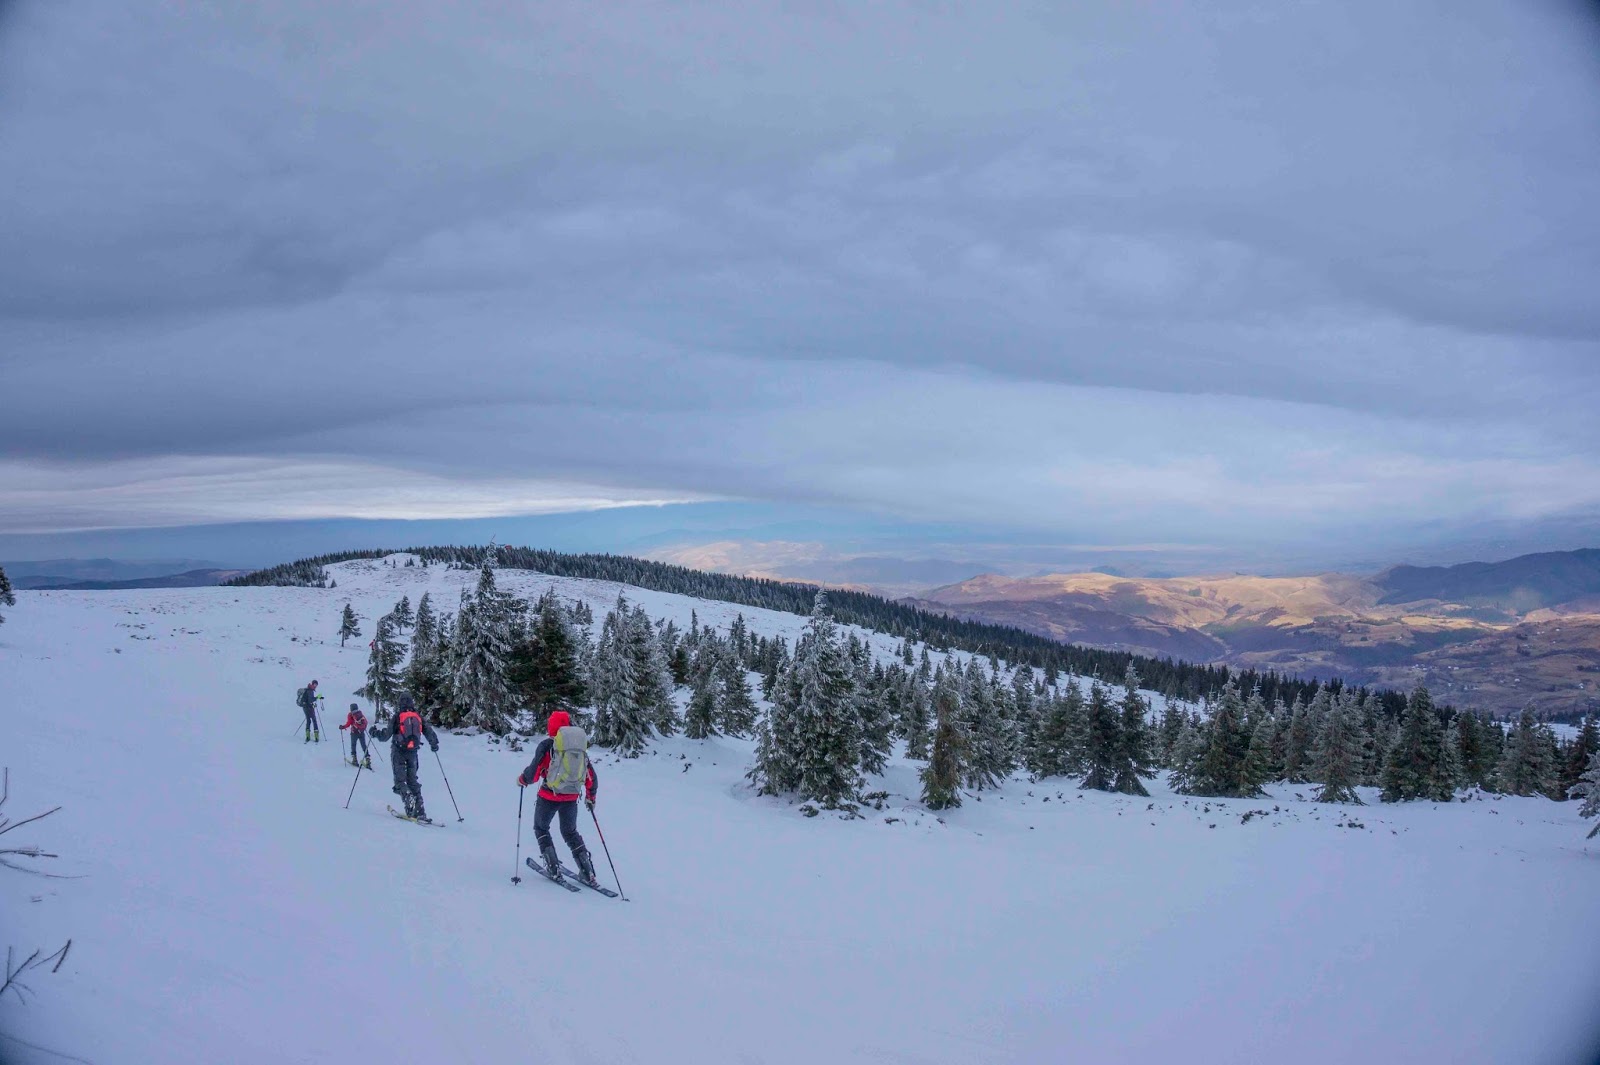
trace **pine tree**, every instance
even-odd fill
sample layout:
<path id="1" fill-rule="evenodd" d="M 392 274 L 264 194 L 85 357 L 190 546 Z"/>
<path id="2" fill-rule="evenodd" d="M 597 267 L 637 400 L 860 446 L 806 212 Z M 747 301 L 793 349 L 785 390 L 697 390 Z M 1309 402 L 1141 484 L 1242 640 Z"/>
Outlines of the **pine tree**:
<path id="1" fill-rule="evenodd" d="M 351 604 L 347 602 L 343 609 L 338 635 L 343 649 L 348 638 L 359 637 L 361 632 L 358 622 L 358 618 L 353 609 Z"/>
<path id="2" fill-rule="evenodd" d="M 898 729 L 906 744 L 906 757 L 920 760 L 931 758 L 932 727 L 930 720 L 932 711 L 931 702 L 931 693 L 924 679 L 915 671 L 905 673 L 902 683 L 901 715 Z"/>
<path id="3" fill-rule="evenodd" d="M 825 594 L 818 592 L 810 621 L 795 650 L 793 662 L 775 685 L 772 710 L 758 748 L 756 764 L 750 774 L 763 793 L 796 793 L 800 798 L 820 802 L 825 808 L 849 807 L 862 786 L 859 693 L 855 677 L 855 669 L 828 609 Z"/>
<path id="4" fill-rule="evenodd" d="M 1170 768 L 1169 783 L 1175 792 L 1193 794 L 1200 783 L 1207 747 L 1206 738 L 1192 720 L 1185 715 L 1173 744 L 1169 760 Z"/>
<path id="5" fill-rule="evenodd" d="M 432 645 L 437 639 L 437 619 L 433 609 L 429 593 L 425 592 L 417 604 L 412 635 L 414 656 L 416 644 Z"/>
<path id="6" fill-rule="evenodd" d="M 1312 713 L 1303 701 L 1297 697 L 1290 711 L 1290 721 L 1284 744 L 1283 776 L 1286 781 L 1293 784 L 1307 783 L 1312 759 L 1312 751 L 1316 738 L 1314 730 Z"/>
<path id="7" fill-rule="evenodd" d="M 457 620 L 456 647 L 458 657 L 453 678 L 454 700 L 451 724 L 477 726 L 499 736 L 510 730 L 514 696 L 508 676 L 508 666 L 517 624 L 516 611 L 508 596 L 499 590 L 487 556 L 479 571 L 479 579 L 475 592 L 469 597 L 464 592 Z"/>
<path id="8" fill-rule="evenodd" d="M 1121 793 L 1142 796 L 1149 795 L 1140 778 L 1153 775 L 1147 719 L 1148 705 L 1139 692 L 1141 678 L 1131 662 L 1125 674 L 1120 716 L 1117 755 L 1113 790 Z"/>
<path id="9" fill-rule="evenodd" d="M 717 703 L 712 672 L 708 668 L 696 678 L 684 718 L 684 735 L 690 739 L 705 739 L 717 734 L 716 721 L 718 714 Z"/>
<path id="10" fill-rule="evenodd" d="M 1224 797 L 1247 797 L 1256 793 L 1246 790 L 1247 782 L 1245 767 L 1251 737 L 1244 727 L 1244 705 L 1236 681 L 1230 680 L 1221 691 L 1206 727 L 1206 749 L 1190 789 L 1193 794 Z"/>
<path id="11" fill-rule="evenodd" d="M 1340 698 L 1329 713 L 1311 753 L 1310 776 L 1322 784 L 1315 801 L 1329 803 L 1363 803 L 1354 789 L 1362 776 L 1367 738 L 1363 729 L 1359 708 L 1352 699 Z"/>
<path id="12" fill-rule="evenodd" d="M 449 689 L 448 672 L 445 662 L 450 649 L 444 642 L 443 635 L 428 598 L 425 593 L 418 605 L 411 642 L 411 656 L 403 675 L 404 687 L 413 695 L 418 709 L 428 719 L 442 722 L 450 716 L 447 710 Z"/>
<path id="13" fill-rule="evenodd" d="M 1592 714 L 1585 718 L 1578 733 L 1565 752 L 1560 782 L 1560 796 L 1567 797 L 1580 781 L 1596 751 L 1600 751 L 1600 728 Z"/>
<path id="14" fill-rule="evenodd" d="M 1382 802 L 1392 802 L 1428 798 L 1439 799 L 1448 785 L 1443 779 L 1443 742 L 1437 715 L 1427 689 L 1419 685 L 1408 699 L 1398 732 L 1385 758 L 1382 773 Z M 1447 794 L 1442 801 L 1450 800 Z"/>
<path id="15" fill-rule="evenodd" d="M 1120 714 L 1103 686 L 1096 678 L 1091 684 L 1087 708 L 1087 741 L 1085 749 L 1085 774 L 1079 788 L 1106 791 L 1115 790 L 1120 758 Z"/>
<path id="16" fill-rule="evenodd" d="M 617 603 L 604 619 L 600 640 L 594 655 L 591 684 L 596 714 L 593 742 L 629 758 L 638 757 L 653 734 L 653 722 L 659 690 L 663 683 L 670 694 L 670 678 L 642 676 L 651 668 L 651 655 L 641 649 L 642 641 L 654 634 L 636 632 L 638 615 L 620 594 Z"/>
<path id="17" fill-rule="evenodd" d="M 1264 785 L 1272 778 L 1271 751 L 1274 739 L 1274 723 L 1270 713 L 1263 712 L 1257 716 L 1256 726 L 1251 730 L 1250 738 L 1241 772 L 1240 791 L 1242 795 L 1257 795 L 1262 793 Z"/>
<path id="18" fill-rule="evenodd" d="M 958 687 L 946 675 L 934 688 L 932 695 L 934 721 L 929 764 L 919 773 L 923 786 L 922 800 L 929 809 L 941 810 L 961 806 L 960 782 L 964 774 L 962 765 L 965 749 L 965 740 Z"/>
<path id="19" fill-rule="evenodd" d="M 975 657 L 970 659 L 964 673 L 961 694 L 962 723 L 966 732 L 967 744 L 964 784 L 970 791 L 996 787 L 1015 767 L 1007 740 L 1007 724 L 997 707 L 989 677 Z"/>
<path id="20" fill-rule="evenodd" d="M 1463 714 L 1452 715 L 1449 725 L 1445 728 L 1441 744 L 1441 754 L 1435 795 L 1443 801 L 1451 801 L 1454 797 L 1456 790 L 1467 785 L 1464 762 L 1461 755 L 1462 747 L 1462 728 Z"/>
<path id="21" fill-rule="evenodd" d="M 625 651 L 630 659 L 633 685 L 629 697 L 651 728 L 664 737 L 676 734 L 679 724 L 673 693 L 674 687 L 665 655 L 661 647 L 655 627 L 641 606 L 635 604 L 623 629 Z"/>
<path id="22" fill-rule="evenodd" d="M 393 618 L 385 614 L 376 624 L 374 637 L 370 645 L 366 684 L 355 692 L 375 703 L 375 716 L 379 721 L 387 717 L 385 707 L 393 703 L 400 690 L 399 668 L 404 658 L 404 647 L 396 637 Z"/>
<path id="23" fill-rule="evenodd" d="M 396 628 L 401 631 L 409 629 L 413 626 L 415 618 L 408 595 L 403 595 L 402 599 L 396 605 L 392 613 L 395 621 Z"/>
<path id="24" fill-rule="evenodd" d="M 5 573 L 3 567 L 0 567 L 0 605 L 14 606 L 16 601 L 12 585 Z M 4 623 L 4 614 L 0 612 L 0 624 Z"/>
<path id="25" fill-rule="evenodd" d="M 744 661 L 735 648 L 731 648 L 716 661 L 713 680 L 716 686 L 717 726 L 723 733 L 732 736 L 747 736 L 754 727 L 759 713 L 751 690 Z"/>
<path id="26" fill-rule="evenodd" d="M 1549 793 L 1555 788 L 1556 768 L 1553 756 L 1553 739 L 1549 729 L 1536 721 L 1530 706 L 1523 709 L 1516 725 L 1506 740 L 1498 772 L 1499 789 L 1507 794 L 1526 796 Z"/>
<path id="27" fill-rule="evenodd" d="M 1572 798 L 1579 798 L 1584 800 L 1578 814 L 1584 818 L 1594 817 L 1600 813 L 1600 751 L 1596 751 L 1591 757 L 1585 771 L 1580 777 L 1570 794 Z M 1593 838 L 1596 834 L 1600 834 L 1600 823 L 1588 832 L 1588 838 Z"/>

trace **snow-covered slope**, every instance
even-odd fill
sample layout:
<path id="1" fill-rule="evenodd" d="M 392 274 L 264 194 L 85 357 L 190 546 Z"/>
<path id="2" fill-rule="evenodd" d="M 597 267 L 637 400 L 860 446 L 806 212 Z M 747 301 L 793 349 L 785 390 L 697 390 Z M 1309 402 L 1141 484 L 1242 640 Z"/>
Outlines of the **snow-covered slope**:
<path id="1" fill-rule="evenodd" d="M 0 633 L 0 761 L 10 766 L 13 817 L 62 803 L 63 811 L 4 840 L 47 843 L 77 880 L 41 880 L 0 868 L 0 935 L 26 950 L 75 943 L 60 973 L 32 976 L 33 1000 L 0 1000 L 0 1060 L 59 1062 L 16 1038 L 99 1063 L 238 1062 L 858 1063 L 899 1062 L 1561 1062 L 1581 1060 L 1600 999 L 1600 846 L 1585 843 L 1574 805 L 1527 799 L 1341 809 L 1298 802 L 1282 787 L 1268 800 L 1129 799 L 1019 781 L 938 819 L 915 806 L 915 766 L 895 761 L 881 785 L 891 800 L 864 820 L 811 819 L 743 787 L 749 742 L 668 740 L 635 762 L 600 756 L 601 820 L 631 902 L 568 893 L 532 876 L 513 887 L 520 755 L 479 737 L 443 736 L 441 756 L 465 821 L 456 822 L 436 761 L 424 754 L 422 781 L 438 830 L 391 819 L 386 766 L 352 784 L 335 745 L 303 745 L 293 691 L 317 676 L 336 722 L 364 673 L 365 638 L 341 650 L 332 634 L 347 599 L 368 619 L 427 588 L 446 610 L 473 573 L 343 563 L 335 590 L 213 588 L 126 592 L 23 592 Z M 795 636 L 804 618 L 629 589 L 651 614 L 724 626 L 741 610 L 755 632 Z M 604 613 L 617 586 L 505 572 L 502 585 L 527 596 L 551 585 Z"/>

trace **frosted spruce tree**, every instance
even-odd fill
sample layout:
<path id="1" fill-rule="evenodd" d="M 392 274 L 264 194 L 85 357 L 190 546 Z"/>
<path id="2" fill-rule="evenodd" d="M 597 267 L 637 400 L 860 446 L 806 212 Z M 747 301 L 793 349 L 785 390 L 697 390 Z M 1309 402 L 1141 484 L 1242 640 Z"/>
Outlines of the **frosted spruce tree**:
<path id="1" fill-rule="evenodd" d="M 738 650 L 739 643 L 730 640 L 729 652 L 719 657 L 714 669 L 714 679 L 717 697 L 717 726 L 724 734 L 734 736 L 748 736 L 754 728 L 758 714 L 758 708 L 751 690 L 744 659 Z M 742 614 L 737 620 L 742 622 Z"/>
<path id="2" fill-rule="evenodd" d="M 961 806 L 960 783 L 963 776 L 962 762 L 965 750 L 965 735 L 963 731 L 959 689 L 946 674 L 936 684 L 932 692 L 933 723 L 929 764 L 920 772 L 923 802 L 930 810 L 942 810 Z"/>
<path id="3" fill-rule="evenodd" d="M 1571 791 L 1570 797 L 1585 800 L 1578 811 L 1581 817 L 1588 818 L 1600 815 L 1600 750 L 1597 750 L 1590 758 L 1587 768 Z M 1600 833 L 1600 823 L 1588 832 L 1587 838 L 1593 838 Z"/>
<path id="4" fill-rule="evenodd" d="M 859 693 L 853 665 L 827 607 L 825 595 L 819 591 L 808 626 L 797 643 L 792 663 L 778 679 L 773 695 L 773 705 L 758 745 L 757 761 L 750 775 L 762 793 L 794 794 L 830 809 L 851 806 L 862 785 Z"/>
<path id="5" fill-rule="evenodd" d="M 338 634 L 343 649 L 347 639 L 361 636 L 361 630 L 359 626 L 359 620 L 351 604 L 347 602 L 343 608 Z"/>
<path id="6" fill-rule="evenodd" d="M 1084 723 L 1081 693 L 1076 685 L 1069 683 L 1064 689 L 1045 697 L 1041 723 L 1036 731 L 1034 743 L 1026 753 L 1027 770 L 1037 779 L 1076 775 L 1082 771 L 1081 738 Z"/>
<path id="7" fill-rule="evenodd" d="M 1096 678 L 1091 684 L 1086 713 L 1086 741 L 1084 749 L 1084 775 L 1079 788 L 1106 791 L 1114 791 L 1121 762 L 1121 724 L 1119 711 L 1106 689 Z"/>
<path id="8" fill-rule="evenodd" d="M 1311 751 L 1309 770 L 1310 776 L 1321 784 L 1315 800 L 1326 803 L 1362 803 L 1355 790 L 1362 777 L 1367 740 L 1358 706 L 1353 699 L 1341 698 L 1330 712 L 1321 733 Z"/>
<path id="9" fill-rule="evenodd" d="M 393 703 L 400 690 L 401 680 L 399 674 L 401 664 L 404 660 L 405 648 L 396 636 L 393 618 L 387 614 L 376 621 L 374 637 L 370 644 L 366 683 L 357 693 L 371 701 L 375 707 L 375 718 L 381 721 L 387 717 L 386 707 Z"/>
<path id="10" fill-rule="evenodd" d="M 961 708 L 967 743 L 964 784 L 970 790 L 976 791 L 997 786 L 1015 767 L 1009 740 L 1009 723 L 998 706 L 990 677 L 976 657 L 970 660 L 962 677 Z"/>
<path id="11" fill-rule="evenodd" d="M 631 758 L 640 756 L 653 733 L 648 709 L 635 701 L 635 694 L 642 686 L 636 675 L 638 667 L 630 648 L 631 638 L 628 631 L 633 613 L 625 598 L 619 595 L 617 604 L 603 619 L 600 638 L 594 653 L 591 669 L 591 694 L 595 708 L 594 744 L 612 749 L 623 757 Z"/>
<path id="12" fill-rule="evenodd" d="M 1452 783 L 1445 779 L 1442 733 L 1434 705 L 1426 688 L 1419 685 L 1408 698 L 1399 728 L 1384 759 L 1381 781 L 1381 801 L 1388 802 L 1428 799 L 1448 802 L 1453 798 Z"/>
<path id="13" fill-rule="evenodd" d="M 580 639 L 566 609 L 552 592 L 547 591 L 537 602 L 526 624 L 518 630 L 508 666 L 507 676 L 517 702 L 531 712 L 533 729 L 542 732 L 544 722 L 551 711 L 562 707 L 574 713 L 574 723 L 587 727 L 589 722 L 579 709 L 587 699 L 581 672 L 579 649 Z"/>
<path id="14" fill-rule="evenodd" d="M 1206 740 L 1204 735 L 1186 715 L 1173 743 L 1169 759 L 1170 772 L 1169 783 L 1173 790 L 1185 794 L 1194 794 L 1199 784 L 1206 752 Z"/>
<path id="15" fill-rule="evenodd" d="M 650 727 L 662 736 L 671 736 L 678 731 L 679 723 L 673 692 L 674 687 L 665 653 L 661 645 L 656 628 L 641 606 L 634 605 L 623 631 L 625 638 L 624 647 L 631 661 L 631 676 L 633 684 L 629 697 L 633 704 L 645 717 Z"/>
<path id="16" fill-rule="evenodd" d="M 499 590 L 490 560 L 486 557 L 480 569 L 477 587 L 471 596 L 463 595 L 457 617 L 456 650 L 457 659 L 452 682 L 454 701 L 449 725 L 475 726 L 500 736 L 510 731 L 513 697 L 508 675 L 508 667 L 517 620 L 516 609 L 510 598 Z"/>
<path id="17" fill-rule="evenodd" d="M 1219 694 L 1205 730 L 1206 741 L 1205 752 L 1189 790 L 1192 794 L 1222 797 L 1250 797 L 1258 793 L 1258 789 L 1251 786 L 1246 771 L 1246 764 L 1251 737 L 1245 729 L 1243 700 L 1236 682 L 1230 678 Z"/>
<path id="18" fill-rule="evenodd" d="M 881 668 L 866 672 L 857 663 L 856 670 L 861 717 L 862 753 L 862 769 L 865 774 L 878 775 L 884 771 L 891 748 L 895 720 L 890 708 L 885 679 Z"/>
<path id="19" fill-rule="evenodd" d="M 931 692 L 925 680 L 916 671 L 906 671 L 900 681 L 902 688 L 900 706 L 901 711 L 897 731 L 906 744 L 906 754 L 909 758 L 924 760 L 930 757 L 930 748 L 932 737 L 931 708 Z"/>
<path id="20" fill-rule="evenodd" d="M 430 721 L 441 721 L 448 716 L 444 711 L 449 702 L 450 687 L 449 683 L 450 671 L 446 663 L 451 651 L 445 629 L 433 610 L 429 596 L 425 593 L 417 605 L 411 640 L 411 655 L 403 674 L 404 687 L 412 694 L 420 712 Z"/>
<path id="21" fill-rule="evenodd" d="M 1125 673 L 1123 694 L 1120 706 L 1118 750 L 1112 791 L 1139 796 L 1149 795 L 1140 778 L 1153 775 L 1153 766 L 1147 717 L 1149 712 L 1148 702 L 1138 693 L 1142 680 L 1131 662 Z"/>
<path id="22" fill-rule="evenodd" d="M 415 620 L 415 616 L 408 595 L 403 595 L 402 599 L 398 602 L 392 612 L 397 630 L 404 631 L 412 628 Z"/>
<path id="23" fill-rule="evenodd" d="M 1524 707 L 1517 723 L 1506 738 L 1498 770 L 1499 790 L 1510 795 L 1528 796 L 1551 793 L 1556 784 L 1556 762 L 1554 739 L 1550 729 L 1536 721 L 1531 707 Z"/>
<path id="24" fill-rule="evenodd" d="M 16 601 L 12 585 L 5 573 L 3 567 L 0 567 L 0 605 L 14 606 Z M 0 624 L 4 623 L 4 614 L 0 612 Z"/>
<path id="25" fill-rule="evenodd" d="M 1592 714 L 1585 718 L 1576 736 L 1564 753 L 1561 777 L 1562 794 L 1570 794 L 1572 788 L 1579 783 L 1593 756 L 1600 748 L 1600 727 Z"/>

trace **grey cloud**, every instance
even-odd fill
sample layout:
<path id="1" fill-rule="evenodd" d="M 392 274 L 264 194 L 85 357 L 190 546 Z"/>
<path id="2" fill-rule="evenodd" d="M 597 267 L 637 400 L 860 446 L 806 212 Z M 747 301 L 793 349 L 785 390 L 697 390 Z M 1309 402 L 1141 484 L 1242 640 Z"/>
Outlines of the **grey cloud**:
<path id="1" fill-rule="evenodd" d="M 382 464 L 455 477 L 561 479 L 633 492 L 783 498 L 1044 524 L 1093 505 L 1119 530 L 1182 525 L 1209 491 L 1316 502 L 1303 527 L 1381 518 L 1369 501 L 1399 490 L 1409 519 L 1465 511 L 1476 480 L 1491 510 L 1583 508 L 1561 479 L 1587 476 L 1596 459 L 1588 415 L 1600 400 L 1600 215 L 1592 210 L 1591 175 L 1600 171 L 1594 30 L 1575 6 L 1475 2 L 1353 9 L 1343 4 L 1191 5 L 1150 13 L 1127 5 L 549 4 L 441 11 L 365 3 L 193 9 L 31 4 L 0 25 L 0 245 L 0 391 L 30 397 L 0 422 L 0 458 L 83 463 L 178 456 Z M 1170 509 L 1118 500 L 1106 471 Z M 1316 465 L 1302 433 L 1354 458 Z M 1011 466 L 1025 472 L 968 493 L 963 481 Z M 1052 482 L 1036 459 L 1043 449 L 1063 467 Z M 1094 425 L 1098 440 L 1050 425 Z"/>

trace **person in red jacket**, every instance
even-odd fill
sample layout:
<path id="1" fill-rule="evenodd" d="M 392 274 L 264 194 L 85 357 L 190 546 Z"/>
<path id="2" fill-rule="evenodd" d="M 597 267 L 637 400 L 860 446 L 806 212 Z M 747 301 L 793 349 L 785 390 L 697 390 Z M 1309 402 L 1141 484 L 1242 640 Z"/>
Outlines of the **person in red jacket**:
<path id="1" fill-rule="evenodd" d="M 581 794 L 592 811 L 597 795 L 597 778 L 592 764 L 587 758 L 587 738 L 582 729 L 572 725 L 569 712 L 557 710 L 550 714 L 547 725 L 548 736 L 536 748 L 532 761 L 517 778 L 519 788 L 539 783 L 534 820 L 534 830 L 546 868 L 552 878 L 561 879 L 560 865 L 550 832 L 551 821 L 559 815 L 561 835 L 571 851 L 581 879 L 591 884 L 597 883 L 593 862 L 583 839 L 577 829 L 577 804 Z"/>
<path id="2" fill-rule="evenodd" d="M 351 729 L 351 764 L 357 764 L 356 752 L 358 741 L 361 748 L 363 757 L 359 764 L 365 769 L 372 769 L 366 733 L 369 724 L 357 703 L 352 703 L 345 723 L 339 726 L 340 730 Z"/>

